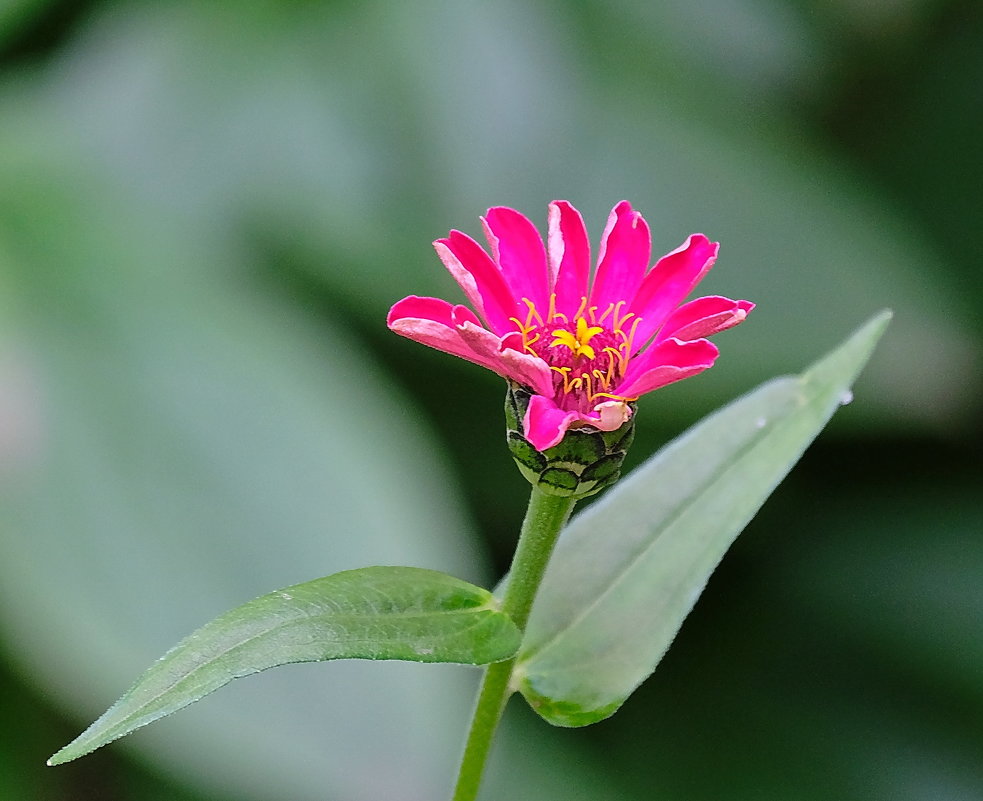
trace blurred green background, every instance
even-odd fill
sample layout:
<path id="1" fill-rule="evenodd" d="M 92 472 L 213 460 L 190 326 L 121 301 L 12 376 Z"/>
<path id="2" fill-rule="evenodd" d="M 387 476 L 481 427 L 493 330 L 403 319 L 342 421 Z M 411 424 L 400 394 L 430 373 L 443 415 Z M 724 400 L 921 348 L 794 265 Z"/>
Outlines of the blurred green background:
<path id="1" fill-rule="evenodd" d="M 0 799 L 134 801 L 435 800 L 450 786 L 478 671 L 447 666 L 342 663 L 292 666 L 251 678 L 79 762 L 49 770 L 42 762 L 113 701 L 152 660 L 202 622 L 262 592 L 342 569 L 374 563 L 425 565 L 491 585 L 506 568 L 528 491 L 502 446 L 502 381 L 483 370 L 395 337 L 383 325 L 388 306 L 407 293 L 458 296 L 429 245 L 452 226 L 479 235 L 478 217 L 489 205 L 514 205 L 544 226 L 547 201 L 566 197 L 584 212 L 595 246 L 610 206 L 626 197 L 649 219 L 660 255 L 697 230 L 723 242 L 720 261 L 702 289 L 758 302 L 750 321 L 718 339 L 724 355 L 712 372 L 643 399 L 634 465 L 711 409 L 773 375 L 801 369 L 887 305 L 897 316 L 847 406 L 732 549 L 660 668 L 613 719 L 581 731 L 551 729 L 514 701 L 494 758 L 485 798 L 942 801 L 983 798 L 983 515 L 979 386 L 983 249 L 983 12 L 976 0 L 769 0 L 458 2 L 3 0 L 0 12 Z"/>

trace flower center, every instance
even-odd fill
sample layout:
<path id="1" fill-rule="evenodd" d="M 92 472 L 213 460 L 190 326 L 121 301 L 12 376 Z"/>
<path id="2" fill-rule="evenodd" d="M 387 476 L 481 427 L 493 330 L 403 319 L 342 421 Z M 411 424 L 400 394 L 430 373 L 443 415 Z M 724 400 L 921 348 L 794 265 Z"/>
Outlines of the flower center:
<path id="1" fill-rule="evenodd" d="M 552 296 L 548 312 L 544 316 L 529 299 L 523 299 L 528 308 L 526 320 L 513 319 L 521 336 L 523 350 L 544 360 L 554 372 L 555 400 L 560 408 L 590 412 L 600 399 L 627 401 L 636 400 L 612 392 L 624 375 L 633 352 L 633 338 L 639 319 L 630 313 L 622 314 L 623 301 L 611 305 L 600 313 L 584 299 L 572 319 L 555 310 L 555 296 Z"/>

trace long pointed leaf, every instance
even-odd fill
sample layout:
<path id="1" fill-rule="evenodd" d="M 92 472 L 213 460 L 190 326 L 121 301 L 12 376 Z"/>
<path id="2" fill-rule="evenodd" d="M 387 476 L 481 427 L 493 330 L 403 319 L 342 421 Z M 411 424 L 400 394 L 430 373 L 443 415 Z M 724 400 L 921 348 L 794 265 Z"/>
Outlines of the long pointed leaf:
<path id="1" fill-rule="evenodd" d="M 371 567 L 346 571 L 271 593 L 231 610 L 190 635 L 144 673 L 137 683 L 84 733 L 48 760 L 51 766 L 73 760 L 136 729 L 191 704 L 237 678 L 284 664 L 342 659 L 396 660 L 485 664 L 513 656 L 521 636 L 509 618 L 498 610 L 489 591 L 439 572 L 411 567 Z"/>
<path id="2" fill-rule="evenodd" d="M 532 707 L 550 723 L 565 726 L 587 725 L 610 716 L 656 667 L 725 552 L 839 406 L 852 398 L 849 390 L 892 316 L 883 311 L 801 376 L 774 379 L 702 421 L 655 456 L 572 521 L 561 537 L 534 605 L 518 659 L 515 682 Z"/>

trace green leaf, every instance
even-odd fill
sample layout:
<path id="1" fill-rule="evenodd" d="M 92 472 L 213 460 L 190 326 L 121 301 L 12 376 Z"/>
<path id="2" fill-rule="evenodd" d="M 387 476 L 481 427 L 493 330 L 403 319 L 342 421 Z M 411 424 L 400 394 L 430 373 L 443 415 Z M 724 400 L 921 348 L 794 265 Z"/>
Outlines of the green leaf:
<path id="1" fill-rule="evenodd" d="M 851 400 L 850 388 L 891 318 L 890 312 L 881 312 L 835 350 L 798 377 L 775 378 L 706 419 L 657 454 L 601 500 L 571 522 L 559 542 L 534 605 L 519 656 L 514 681 L 533 708 L 550 723 L 563 726 L 585 726 L 610 716 L 659 663 L 723 554 L 839 406 Z"/>
<path id="2" fill-rule="evenodd" d="M 395 660 L 484 664 L 512 657 L 519 645 L 520 633 L 509 618 L 497 610 L 491 592 L 439 572 L 413 567 L 371 567 L 346 571 L 276 591 L 231 610 L 190 635 L 144 673 L 137 683 L 85 732 L 49 760 L 51 766 L 71 761 L 136 729 L 187 706 L 238 678 L 284 664 L 342 659 Z"/>

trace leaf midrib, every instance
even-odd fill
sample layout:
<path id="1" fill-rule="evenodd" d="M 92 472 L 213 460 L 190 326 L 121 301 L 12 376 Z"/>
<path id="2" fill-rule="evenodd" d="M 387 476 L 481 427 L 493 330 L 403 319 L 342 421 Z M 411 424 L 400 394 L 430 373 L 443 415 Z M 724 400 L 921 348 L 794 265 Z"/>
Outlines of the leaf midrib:
<path id="1" fill-rule="evenodd" d="M 211 666 L 219 659 L 275 632 L 279 629 L 306 619 L 319 617 L 328 618 L 331 613 L 321 613 L 307 618 L 299 617 L 278 621 L 276 625 L 271 626 L 216 653 L 170 683 L 153 696 L 144 701 L 115 724 L 106 729 L 102 736 L 90 738 L 93 740 L 102 740 L 113 731 L 126 727 L 127 723 L 180 684 L 191 679 L 203 669 Z M 390 618 L 401 617 L 422 617 L 434 614 L 447 615 L 454 615 L 484 611 L 497 611 L 490 607 L 483 605 L 469 609 L 449 610 L 431 613 L 410 613 L 402 612 L 386 616 Z M 219 687 L 223 686 L 238 678 L 283 664 L 294 664 L 304 662 L 328 661 L 330 660 L 289 660 L 264 668 L 253 670 L 246 674 L 229 676 Z M 107 711 L 104 717 L 108 717 L 129 694 L 131 689 Z M 480 625 L 482 621 L 476 620 L 471 626 L 463 630 L 465 632 Z M 201 698 L 204 694 L 178 706 L 181 708 Z M 373 642 L 379 640 L 360 639 L 352 642 Z M 123 734 L 109 736 L 108 741 L 114 740 Z M 370 616 L 349 615 L 353 618 Z M 183 647 L 179 644 L 175 649 Z M 97 726 L 98 720 L 92 726 Z M 163 717 L 164 713 L 156 717 Z M 463 632 L 454 632 L 458 635 Z"/>

